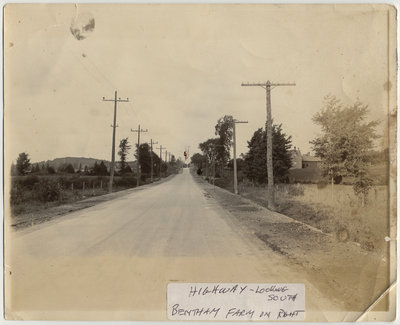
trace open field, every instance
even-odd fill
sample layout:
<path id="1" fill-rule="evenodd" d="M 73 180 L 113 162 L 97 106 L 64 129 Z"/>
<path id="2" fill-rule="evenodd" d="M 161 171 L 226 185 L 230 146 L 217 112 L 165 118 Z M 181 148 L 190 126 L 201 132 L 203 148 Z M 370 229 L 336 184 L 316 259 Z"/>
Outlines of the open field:
<path id="1" fill-rule="evenodd" d="M 359 198 L 354 194 L 352 185 L 329 185 L 324 183 L 316 184 L 276 184 L 275 200 L 280 213 L 319 229 L 324 232 L 334 235 L 340 241 L 352 241 L 360 245 L 367 250 L 380 250 L 385 244 L 384 238 L 389 235 L 389 194 L 387 185 L 377 185 L 372 187 L 369 194 L 365 208 Z M 240 195 L 267 208 L 267 189 L 265 185 L 255 186 L 246 180 L 239 171 L 238 176 L 239 184 L 238 189 Z M 215 185 L 233 192 L 233 177 L 229 171 L 225 171 L 224 177 L 215 180 Z"/>
<path id="2" fill-rule="evenodd" d="M 317 228 L 324 232 L 333 234 L 341 241 L 352 241 L 357 243 L 367 250 L 381 249 L 385 242 L 384 238 L 389 235 L 389 227 L 388 188 L 385 186 L 376 186 L 370 192 L 367 206 L 362 207 L 358 198 L 353 194 L 352 186 L 348 185 L 333 185 L 333 191 L 330 185 L 322 188 L 315 184 L 280 184 L 276 186 L 276 201 L 279 212 Z M 267 188 L 241 186 L 241 195 L 254 201 L 264 206 L 267 206 Z"/>

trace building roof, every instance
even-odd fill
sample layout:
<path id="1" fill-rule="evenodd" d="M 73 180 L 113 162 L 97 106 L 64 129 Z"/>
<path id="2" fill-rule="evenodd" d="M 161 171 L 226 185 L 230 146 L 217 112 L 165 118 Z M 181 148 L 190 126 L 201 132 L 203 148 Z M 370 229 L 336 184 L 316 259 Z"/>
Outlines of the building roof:
<path id="1" fill-rule="evenodd" d="M 303 161 L 306 162 L 320 162 L 321 160 L 320 158 L 308 155 L 303 155 L 302 158 Z"/>

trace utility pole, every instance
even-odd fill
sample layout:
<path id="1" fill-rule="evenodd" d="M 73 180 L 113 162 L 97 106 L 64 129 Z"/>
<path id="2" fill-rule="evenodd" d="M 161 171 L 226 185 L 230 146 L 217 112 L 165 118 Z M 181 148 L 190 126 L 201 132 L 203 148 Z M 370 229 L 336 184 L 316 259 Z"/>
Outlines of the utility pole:
<path id="1" fill-rule="evenodd" d="M 162 158 L 162 150 L 167 148 L 164 147 L 163 148 L 161 144 L 159 148 L 155 148 L 158 149 L 160 149 L 160 164 L 159 169 L 160 177 L 161 179 L 161 174 Z"/>
<path id="2" fill-rule="evenodd" d="M 148 132 L 147 128 L 146 130 L 141 129 L 140 124 L 139 124 L 137 130 L 132 130 L 131 128 L 131 132 L 137 132 L 138 134 L 137 151 L 137 187 L 139 187 L 140 181 L 141 172 L 140 163 L 140 133 L 143 132 Z"/>
<path id="3" fill-rule="evenodd" d="M 279 86 L 296 86 L 296 83 L 271 83 L 269 80 L 265 83 L 242 83 L 241 86 L 256 86 L 264 88 L 266 91 L 266 101 L 267 121 L 266 125 L 267 141 L 267 163 L 268 185 L 268 208 L 273 211 L 276 210 L 275 202 L 274 197 L 274 187 L 273 172 L 272 149 L 272 127 L 271 104 L 271 87 L 275 88 Z"/>
<path id="4" fill-rule="evenodd" d="M 237 169 L 236 152 L 236 124 L 239 123 L 248 123 L 248 121 L 239 121 L 235 119 L 233 121 L 233 147 L 234 165 L 234 194 L 238 194 L 238 188 L 237 173 Z"/>
<path id="5" fill-rule="evenodd" d="M 116 126 L 117 105 L 117 102 L 129 102 L 129 98 L 125 99 L 127 100 L 122 100 L 121 98 L 117 98 L 117 91 L 115 91 L 115 95 L 114 99 L 107 99 L 103 97 L 102 101 L 110 101 L 114 102 L 114 114 L 113 125 L 110 126 L 113 128 L 112 143 L 112 152 L 111 159 L 110 172 L 109 189 L 109 193 L 112 193 L 113 179 L 114 175 L 115 163 L 115 137 L 117 124 Z"/>
<path id="6" fill-rule="evenodd" d="M 158 144 L 158 142 L 153 142 L 152 138 L 151 140 L 151 149 L 150 153 L 151 157 L 151 182 L 153 182 L 153 163 L 154 165 L 153 160 L 153 144 Z"/>

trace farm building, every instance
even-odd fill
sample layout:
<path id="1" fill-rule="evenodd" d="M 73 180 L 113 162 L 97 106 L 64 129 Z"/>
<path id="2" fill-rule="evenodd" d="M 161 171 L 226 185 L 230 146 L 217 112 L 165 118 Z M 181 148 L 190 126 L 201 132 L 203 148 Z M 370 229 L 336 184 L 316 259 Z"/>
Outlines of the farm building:
<path id="1" fill-rule="evenodd" d="M 321 159 L 317 157 L 311 156 L 310 152 L 302 156 L 300 149 L 294 147 L 294 149 L 290 151 L 291 156 L 292 160 L 292 165 L 291 169 L 319 169 L 321 163 Z"/>
<path id="2" fill-rule="evenodd" d="M 298 183 L 296 182 L 305 183 L 314 183 L 318 182 L 321 178 L 321 168 L 320 170 L 321 159 L 310 155 L 309 153 L 302 155 L 300 150 L 294 146 L 294 150 L 291 150 L 292 166 L 289 172 L 289 181 L 292 183 Z"/>
<path id="3" fill-rule="evenodd" d="M 313 169 L 319 169 L 321 163 L 321 159 L 317 157 L 311 156 L 308 152 L 307 154 L 302 156 L 302 168 Z"/>

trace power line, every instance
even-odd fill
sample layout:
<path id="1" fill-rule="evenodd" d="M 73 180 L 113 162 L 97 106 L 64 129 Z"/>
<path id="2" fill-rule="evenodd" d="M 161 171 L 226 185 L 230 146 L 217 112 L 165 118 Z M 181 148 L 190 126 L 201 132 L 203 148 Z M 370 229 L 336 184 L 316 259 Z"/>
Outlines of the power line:
<path id="1" fill-rule="evenodd" d="M 268 208 L 271 210 L 276 210 L 275 204 L 274 193 L 273 167 L 272 154 L 272 127 L 271 104 L 271 87 L 284 86 L 296 86 L 296 83 L 272 83 L 268 81 L 264 83 L 242 83 L 241 86 L 258 86 L 264 88 L 266 91 L 266 101 L 267 121 L 266 125 L 267 141 L 267 157 L 268 191 Z"/>
<path id="2" fill-rule="evenodd" d="M 147 128 L 146 130 L 141 129 L 140 123 L 138 126 L 138 129 L 136 130 L 131 129 L 131 132 L 137 132 L 138 134 L 137 151 L 137 188 L 140 184 L 141 169 L 140 166 L 140 133 L 143 132 L 148 132 Z"/>
<path id="3" fill-rule="evenodd" d="M 115 91 L 115 95 L 114 99 L 107 99 L 103 96 L 103 101 L 110 101 L 114 102 L 114 114 L 113 125 L 110 126 L 113 128 L 112 141 L 112 153 L 110 171 L 109 189 L 109 193 L 113 192 L 112 191 L 114 173 L 115 165 L 115 140 L 116 126 L 117 128 L 116 122 L 117 106 L 117 102 L 129 102 L 129 97 L 125 100 L 121 99 L 122 98 L 117 98 L 117 91 Z"/>

